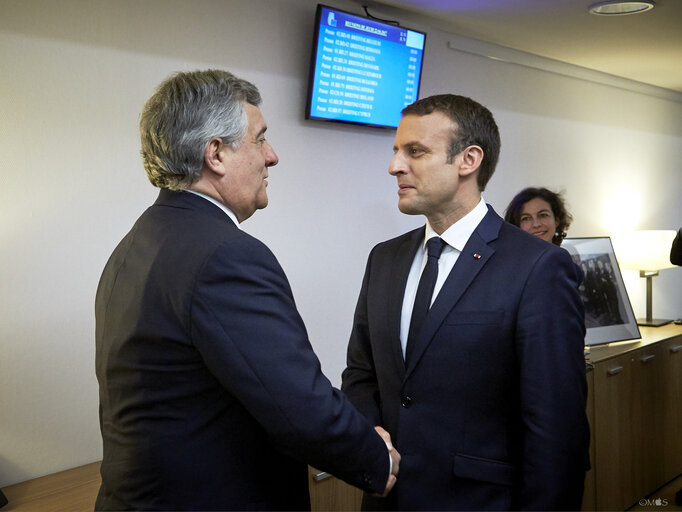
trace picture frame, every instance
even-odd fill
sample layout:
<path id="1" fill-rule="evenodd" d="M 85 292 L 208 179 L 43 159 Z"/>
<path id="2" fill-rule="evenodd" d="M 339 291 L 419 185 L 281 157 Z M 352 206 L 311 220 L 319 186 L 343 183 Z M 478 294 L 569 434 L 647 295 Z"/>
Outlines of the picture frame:
<path id="1" fill-rule="evenodd" d="M 629 340 L 639 339 L 641 335 L 639 329 L 613 248 L 610 237 L 585 237 L 581 238 L 567 238 L 563 240 L 561 247 L 568 251 L 574 262 L 582 271 L 584 277 L 579 289 L 585 307 L 585 320 L 586 330 L 585 345 L 596 345 Z"/>

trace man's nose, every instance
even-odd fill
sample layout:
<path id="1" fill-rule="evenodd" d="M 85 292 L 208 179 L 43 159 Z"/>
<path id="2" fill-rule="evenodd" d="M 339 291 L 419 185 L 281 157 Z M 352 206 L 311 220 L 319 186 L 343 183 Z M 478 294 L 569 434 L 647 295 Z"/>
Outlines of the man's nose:
<path id="1" fill-rule="evenodd" d="M 404 172 L 404 161 L 397 152 L 390 161 L 388 170 L 389 174 L 394 175 L 394 177 L 397 173 Z"/>
<path id="2" fill-rule="evenodd" d="M 268 142 L 268 152 L 266 156 L 266 165 L 267 167 L 271 167 L 277 165 L 279 161 L 279 159 L 277 155 L 271 145 Z"/>

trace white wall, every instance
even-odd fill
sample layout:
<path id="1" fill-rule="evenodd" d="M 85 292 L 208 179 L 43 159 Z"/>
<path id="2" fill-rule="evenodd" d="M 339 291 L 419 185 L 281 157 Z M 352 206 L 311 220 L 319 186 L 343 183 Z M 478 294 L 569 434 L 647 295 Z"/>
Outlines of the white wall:
<path id="1" fill-rule="evenodd" d="M 257 84 L 263 94 L 269 138 L 281 158 L 270 174 L 270 206 L 247 221 L 243 227 L 270 245 L 287 272 L 313 344 L 331 381 L 339 385 L 353 310 L 370 246 L 420 224 L 422 219 L 403 216 L 397 211 L 395 181 L 385 172 L 392 153 L 392 132 L 308 122 L 302 119 L 315 0 L 144 0 L 0 0 L 0 349 L 0 487 L 100 459 L 97 388 L 94 372 L 94 295 L 99 275 L 108 255 L 142 210 L 154 200 L 157 192 L 145 179 L 139 156 L 137 122 L 140 109 L 157 84 L 173 71 L 222 66 Z M 642 229 L 677 229 L 681 223 L 682 102 L 494 60 L 448 48 L 448 41 L 489 52 L 489 47 L 439 31 L 426 20 L 397 11 L 388 11 L 406 24 L 428 31 L 421 97 L 442 91 L 469 95 L 487 105 L 496 115 L 503 138 L 501 161 L 484 197 L 501 213 L 516 191 L 531 184 L 565 189 L 575 220 L 571 236 L 603 236 L 612 230 L 605 207 L 615 194 L 642 208 L 634 227 Z M 656 277 L 654 307 L 658 317 L 682 317 L 682 271 L 673 268 Z M 644 292 L 637 277 L 628 285 L 636 314 L 643 315 Z M 334 0 L 334 6 L 362 12 L 352 0 Z"/>

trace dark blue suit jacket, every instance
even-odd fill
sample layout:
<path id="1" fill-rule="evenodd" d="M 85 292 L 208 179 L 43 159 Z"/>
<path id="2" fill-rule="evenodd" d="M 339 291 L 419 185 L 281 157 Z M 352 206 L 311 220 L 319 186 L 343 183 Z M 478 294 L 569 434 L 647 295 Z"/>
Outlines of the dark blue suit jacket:
<path id="1" fill-rule="evenodd" d="M 405 510 L 507 510 L 511 509 L 580 510 L 590 432 L 585 413 L 584 314 L 574 265 L 566 251 L 507 224 L 491 208 L 469 240 L 429 312 L 423 331 L 406 368 L 400 344 L 400 316 L 407 276 L 416 251 L 424 238 L 424 227 L 376 246 L 371 252 L 357 306 L 342 389 L 363 414 L 390 431 L 402 458 L 398 482 L 387 503 L 365 501 L 365 507 Z"/>
<path id="2" fill-rule="evenodd" d="M 100 386 L 100 417 L 103 440 L 102 484 L 95 509 L 226 510 L 308 510 L 307 462 L 369 492 L 383 492 L 390 466 L 385 445 L 370 424 L 322 374 L 318 360 L 313 352 L 285 275 L 267 246 L 237 228 L 224 212 L 203 198 L 191 194 L 162 190 L 156 203 L 144 213 L 114 251 L 103 272 L 96 296 L 96 371 Z"/>

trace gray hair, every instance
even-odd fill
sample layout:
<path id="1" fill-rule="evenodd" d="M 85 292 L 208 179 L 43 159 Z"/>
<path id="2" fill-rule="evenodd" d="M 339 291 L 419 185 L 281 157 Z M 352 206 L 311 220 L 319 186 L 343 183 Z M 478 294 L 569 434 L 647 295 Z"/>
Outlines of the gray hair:
<path id="1" fill-rule="evenodd" d="M 141 153 L 145 170 L 149 180 L 156 187 L 174 190 L 184 190 L 201 177 L 205 148 L 211 139 L 218 137 L 226 144 L 238 149 L 248 129 L 248 122 L 243 102 L 256 106 L 261 104 L 261 95 L 254 85 L 226 71 L 218 70 L 183 72 L 173 75 L 160 84 L 141 112 L 140 121 Z"/>

